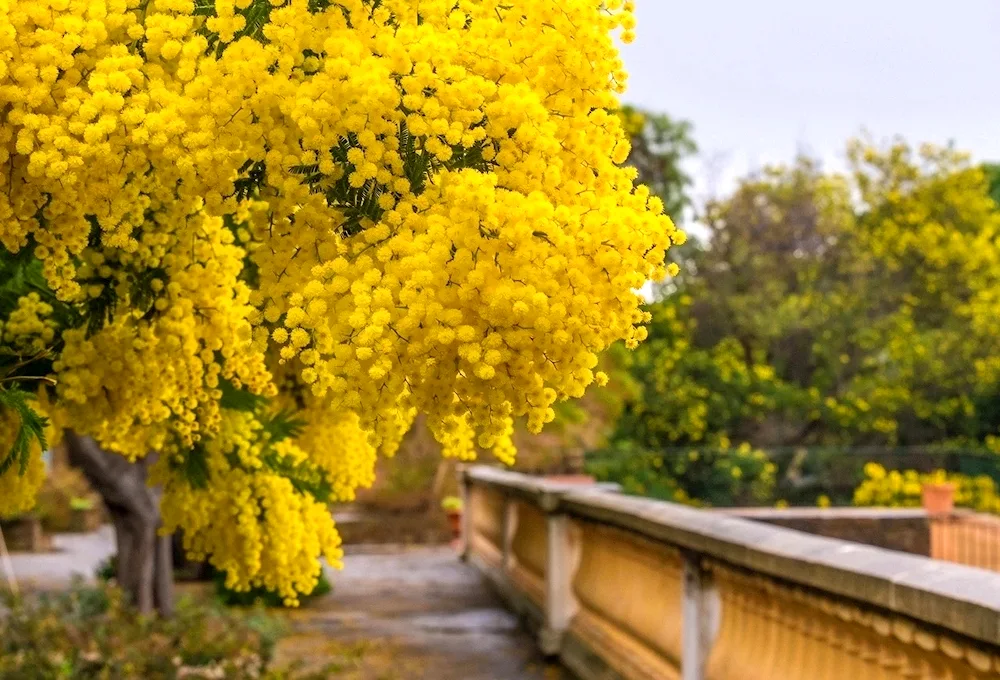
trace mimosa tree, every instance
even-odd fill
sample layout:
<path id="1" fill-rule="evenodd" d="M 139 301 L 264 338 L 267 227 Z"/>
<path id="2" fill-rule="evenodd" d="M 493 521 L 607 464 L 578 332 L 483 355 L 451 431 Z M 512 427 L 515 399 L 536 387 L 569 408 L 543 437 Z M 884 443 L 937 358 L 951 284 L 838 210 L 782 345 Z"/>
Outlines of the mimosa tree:
<path id="1" fill-rule="evenodd" d="M 634 186 L 635 171 L 621 167 L 630 150 L 615 109 L 626 78 L 613 40 L 632 38 L 632 2 L 583 0 L 0 0 L 0 513 L 28 509 L 41 475 L 40 451 L 68 430 L 134 462 L 156 453 L 150 479 L 161 488 L 164 529 L 182 528 L 187 550 L 225 570 L 232 588 L 267 587 L 292 600 L 315 585 L 320 555 L 336 563 L 340 544 L 326 502 L 348 499 L 371 479 L 375 456 L 390 453 L 419 411 L 450 455 L 467 456 L 477 444 L 508 460 L 513 419 L 522 416 L 534 432 L 553 418 L 553 404 L 606 379 L 594 370 L 598 353 L 619 339 L 633 346 L 645 338 L 639 286 L 666 275 L 665 249 L 683 239 L 646 188 Z"/>

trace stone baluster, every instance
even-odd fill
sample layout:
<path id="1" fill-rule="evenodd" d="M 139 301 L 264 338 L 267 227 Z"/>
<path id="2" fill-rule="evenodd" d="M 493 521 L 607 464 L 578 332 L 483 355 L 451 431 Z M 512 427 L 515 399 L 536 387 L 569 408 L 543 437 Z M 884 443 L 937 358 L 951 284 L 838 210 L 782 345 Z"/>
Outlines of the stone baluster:
<path id="1" fill-rule="evenodd" d="M 502 532 L 502 568 L 504 572 L 508 574 L 513 571 L 516 565 L 516 556 L 512 546 L 518 529 L 519 509 L 519 503 L 509 497 L 505 499 Z"/>
<path id="2" fill-rule="evenodd" d="M 717 624 L 718 613 L 717 598 L 710 572 L 703 567 L 700 556 L 693 554 L 685 554 L 683 567 L 682 644 L 681 664 L 682 680 L 704 680 L 706 668 Z"/>
<path id="3" fill-rule="evenodd" d="M 545 624 L 539 634 L 539 643 L 543 653 L 551 655 L 559 654 L 563 638 L 578 607 L 573 591 L 573 584 L 580 557 L 580 541 L 578 533 L 571 525 L 571 520 L 566 514 L 550 514 L 547 521 L 547 540 L 548 538 L 545 609 Z"/>

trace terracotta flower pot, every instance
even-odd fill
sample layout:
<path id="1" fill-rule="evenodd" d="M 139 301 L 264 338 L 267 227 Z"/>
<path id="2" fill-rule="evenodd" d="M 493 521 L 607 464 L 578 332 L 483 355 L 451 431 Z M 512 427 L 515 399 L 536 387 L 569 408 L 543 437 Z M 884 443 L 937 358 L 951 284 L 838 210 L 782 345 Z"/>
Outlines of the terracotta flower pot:
<path id="1" fill-rule="evenodd" d="M 449 525 L 454 539 L 460 538 L 462 526 L 462 513 L 459 511 L 452 511 L 447 513 Z"/>
<path id="2" fill-rule="evenodd" d="M 925 510 L 929 513 L 940 514 L 949 513 L 953 511 L 954 507 L 955 485 L 952 483 L 928 483 L 923 485 L 922 490 L 922 503 Z"/>

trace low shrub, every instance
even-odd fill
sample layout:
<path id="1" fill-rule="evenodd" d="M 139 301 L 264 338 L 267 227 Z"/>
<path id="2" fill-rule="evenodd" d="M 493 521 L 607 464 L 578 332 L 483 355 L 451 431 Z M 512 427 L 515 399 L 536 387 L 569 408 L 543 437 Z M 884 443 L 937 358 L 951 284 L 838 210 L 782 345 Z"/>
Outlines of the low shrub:
<path id="1" fill-rule="evenodd" d="M 696 506 L 720 507 L 770 504 L 774 495 L 776 480 L 776 467 L 763 451 L 754 449 L 747 444 L 723 449 L 696 448 L 664 452 L 648 451 L 629 442 L 620 442 L 603 451 L 594 452 L 587 458 L 585 470 L 599 481 L 619 483 L 625 493 L 661 499 Z"/>
<path id="2" fill-rule="evenodd" d="M 95 571 L 95 576 L 101 583 L 107 583 L 116 577 L 117 571 L 117 555 L 112 555 L 99 563 Z"/>
<path id="3" fill-rule="evenodd" d="M 27 596 L 2 595 L 0 607 L 0 680 L 55 680 L 60 678 L 118 680 L 141 678 L 145 680 L 176 680 L 187 678 L 286 680 L 316 680 L 332 676 L 327 671 L 299 674 L 270 667 L 275 646 L 285 629 L 283 622 L 262 610 L 229 610 L 214 603 L 199 603 L 187 598 L 180 599 L 174 617 L 143 616 L 127 603 L 121 591 L 105 583 L 92 588 L 78 583 L 66 593 Z"/>
<path id="4" fill-rule="evenodd" d="M 864 466 L 864 479 L 855 490 L 853 502 L 858 506 L 903 507 L 920 507 L 922 503 L 922 486 L 927 483 L 951 483 L 955 485 L 955 506 L 972 509 L 980 512 L 1000 514 L 1000 492 L 995 481 L 989 475 L 969 475 L 941 470 L 925 473 L 914 470 L 888 470 L 878 463 L 870 462 Z"/>

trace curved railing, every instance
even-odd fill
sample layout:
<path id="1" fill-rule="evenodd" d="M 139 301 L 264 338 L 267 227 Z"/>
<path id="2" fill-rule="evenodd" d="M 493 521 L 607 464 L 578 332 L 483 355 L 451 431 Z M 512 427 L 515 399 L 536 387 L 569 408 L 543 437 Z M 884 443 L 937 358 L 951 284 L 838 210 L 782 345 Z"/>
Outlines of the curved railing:
<path id="1" fill-rule="evenodd" d="M 927 680 L 1000 678 L 1000 574 L 658 501 L 620 495 L 605 487 L 556 483 L 487 467 L 473 467 L 462 472 L 466 511 L 463 554 L 486 574 L 509 603 L 537 633 L 543 652 L 557 656 L 582 679 L 841 680 L 897 679 Z"/>

